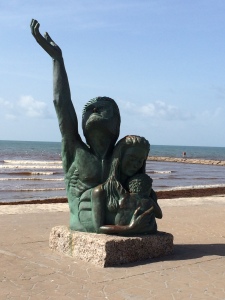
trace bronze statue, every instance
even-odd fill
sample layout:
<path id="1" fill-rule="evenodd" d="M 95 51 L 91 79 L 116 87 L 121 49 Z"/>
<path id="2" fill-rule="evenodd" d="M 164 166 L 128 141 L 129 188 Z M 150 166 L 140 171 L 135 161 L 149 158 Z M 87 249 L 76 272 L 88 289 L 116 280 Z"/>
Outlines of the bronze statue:
<path id="1" fill-rule="evenodd" d="M 65 178 L 66 189 L 70 211 L 70 229 L 80 231 L 126 234 L 155 232 L 156 228 L 155 223 L 155 216 L 161 217 L 156 196 L 151 188 L 151 197 L 145 201 L 153 203 L 146 206 L 144 210 L 138 207 L 134 210 L 134 204 L 127 214 L 125 225 L 115 224 L 115 220 L 120 219 L 119 215 L 115 218 L 116 212 L 119 208 L 119 197 L 124 197 L 124 193 L 129 193 L 125 186 L 126 182 L 125 178 L 131 177 L 141 170 L 141 174 L 145 172 L 145 163 L 149 150 L 149 145 L 147 141 L 148 147 L 144 149 L 140 146 L 134 154 L 132 145 L 127 147 L 126 151 L 120 161 L 118 152 L 123 139 L 118 144 L 114 151 L 115 144 L 118 138 L 120 129 L 120 116 L 119 109 L 115 101 L 108 97 L 98 97 L 91 100 L 84 107 L 82 118 L 82 125 L 83 131 L 87 144 L 83 142 L 78 132 L 78 123 L 76 113 L 71 98 L 70 89 L 61 49 L 51 38 L 46 32 L 44 36 L 40 35 L 39 28 L 40 24 L 35 20 L 31 20 L 31 30 L 32 34 L 38 43 L 53 59 L 53 84 L 54 104 L 57 115 L 62 138 L 62 159 Z M 113 199 L 113 194 L 107 194 L 106 199 L 104 194 L 96 192 L 98 188 L 102 189 L 108 186 L 108 191 L 113 184 L 112 181 L 113 172 L 116 172 L 116 165 L 121 165 L 121 170 L 123 170 L 119 179 L 115 177 L 120 184 L 117 191 L 115 186 L 114 189 L 118 195 Z M 138 164 L 135 168 L 135 173 L 131 166 L 132 156 L 138 157 Z M 120 226 L 120 230 L 105 229 L 105 225 Z M 115 211 L 109 212 L 111 206 Z M 131 226 L 132 230 L 124 228 Z"/>

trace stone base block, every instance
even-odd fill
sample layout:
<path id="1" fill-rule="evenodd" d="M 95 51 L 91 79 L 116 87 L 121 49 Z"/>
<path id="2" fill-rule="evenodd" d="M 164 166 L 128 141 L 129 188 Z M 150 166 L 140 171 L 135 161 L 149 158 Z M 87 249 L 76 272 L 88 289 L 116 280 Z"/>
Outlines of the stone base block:
<path id="1" fill-rule="evenodd" d="M 106 267 L 115 266 L 128 263 L 135 262 L 166 255 L 171 254 L 173 250 L 173 234 L 162 232 L 157 232 L 156 234 L 148 235 L 143 235 L 132 237 L 123 237 L 119 236 L 72 231 L 65 226 L 57 226 L 51 229 L 49 244 L 50 248 L 65 254 L 102 267 Z"/>

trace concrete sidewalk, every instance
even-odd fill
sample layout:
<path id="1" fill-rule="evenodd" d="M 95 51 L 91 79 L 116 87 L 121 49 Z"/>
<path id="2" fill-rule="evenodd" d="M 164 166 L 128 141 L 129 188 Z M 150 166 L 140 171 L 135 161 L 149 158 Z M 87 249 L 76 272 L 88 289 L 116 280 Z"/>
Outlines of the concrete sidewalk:
<path id="1" fill-rule="evenodd" d="M 69 216 L 67 204 L 24 205 L 14 206 L 0 206 L 0 299 L 108 299 L 112 300 L 127 299 L 173 299 L 225 299 L 225 196 L 201 198 L 161 200 L 160 204 L 163 210 L 164 218 L 158 221 L 159 230 L 169 232 L 174 235 L 174 254 L 170 256 L 115 268 L 99 268 L 87 263 L 72 259 L 51 251 L 48 246 L 49 233 L 53 226 L 68 224 Z"/>

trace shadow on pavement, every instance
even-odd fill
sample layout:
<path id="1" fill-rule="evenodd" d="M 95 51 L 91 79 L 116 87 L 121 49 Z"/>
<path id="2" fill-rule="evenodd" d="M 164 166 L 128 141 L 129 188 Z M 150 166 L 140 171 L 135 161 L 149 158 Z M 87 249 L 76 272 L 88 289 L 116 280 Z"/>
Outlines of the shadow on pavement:
<path id="1" fill-rule="evenodd" d="M 216 255 L 221 256 L 225 256 L 225 244 L 177 244 L 179 245 L 174 245 L 174 251 L 172 255 L 174 261 L 175 260 L 185 260 L 199 258 L 205 256 L 212 256 Z"/>
<path id="2" fill-rule="evenodd" d="M 174 245 L 174 250 L 172 254 L 167 256 L 157 257 L 159 258 L 150 259 L 142 261 L 126 264 L 120 266 L 116 266 L 116 268 L 133 267 L 143 265 L 150 264 L 158 262 L 168 261 L 193 260 L 191 259 L 201 258 L 205 256 L 225 256 L 225 244 L 176 244 L 178 245 Z"/>

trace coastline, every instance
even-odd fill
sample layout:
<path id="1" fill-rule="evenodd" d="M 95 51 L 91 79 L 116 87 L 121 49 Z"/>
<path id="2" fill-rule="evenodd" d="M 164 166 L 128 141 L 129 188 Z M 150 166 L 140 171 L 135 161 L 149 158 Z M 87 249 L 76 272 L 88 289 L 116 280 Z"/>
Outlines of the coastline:
<path id="1" fill-rule="evenodd" d="M 213 196 L 220 195 L 225 195 L 225 186 L 215 186 L 207 187 L 209 186 L 202 187 L 198 187 L 192 186 L 194 187 L 183 187 L 179 189 L 178 188 L 170 189 L 172 190 L 156 191 L 156 192 L 158 199 L 167 199 L 184 198 L 203 197 Z"/>
<path id="2" fill-rule="evenodd" d="M 158 199 L 165 199 L 184 198 L 203 197 L 221 195 L 225 195 L 225 181 L 224 184 L 204 185 L 182 186 L 178 186 L 168 189 L 161 190 L 153 187 L 155 189 Z M 191 164 L 196 164 L 218 166 L 225 166 L 225 160 L 207 160 L 203 159 L 183 158 L 174 157 L 154 156 L 149 156 L 147 161 L 164 162 L 180 163 Z M 9 205 L 44 204 L 49 204 L 66 203 L 68 202 L 66 196 L 60 197 L 53 197 L 40 200 L 41 199 L 26 200 L 24 199 L 19 201 L 13 202 L 9 201 L 5 202 L 0 202 L 0 206 Z"/>
<path id="3" fill-rule="evenodd" d="M 157 196 L 158 200 L 169 199 L 184 198 L 205 197 L 223 195 L 225 196 L 225 185 L 220 185 L 222 186 L 217 185 L 219 186 L 197 186 L 181 187 L 173 188 L 168 190 L 164 190 L 156 191 Z M 61 197 L 59 198 L 50 198 L 43 200 L 27 200 L 15 202 L 0 202 L 0 206 L 9 205 L 16 206 L 14 205 L 43 204 L 54 204 L 67 203 L 68 201 L 66 197 Z"/>
<path id="4" fill-rule="evenodd" d="M 191 164 L 197 164 L 212 165 L 225 166 L 225 161 L 223 160 L 208 160 L 204 159 L 186 158 L 168 157 L 152 156 L 148 156 L 147 160 L 149 161 L 153 161 L 170 162 L 184 163 Z"/>

